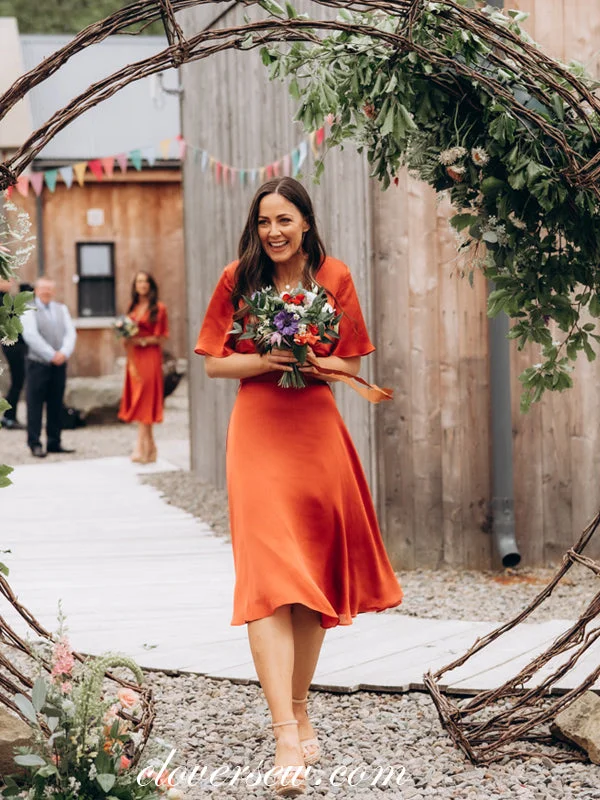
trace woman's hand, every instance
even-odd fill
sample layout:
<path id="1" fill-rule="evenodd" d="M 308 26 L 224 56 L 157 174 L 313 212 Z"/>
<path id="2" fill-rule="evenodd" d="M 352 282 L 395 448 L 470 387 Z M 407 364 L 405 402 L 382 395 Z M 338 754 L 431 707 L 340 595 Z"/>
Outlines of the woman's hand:
<path id="1" fill-rule="evenodd" d="M 337 382 L 341 380 L 341 377 L 334 375 L 329 375 L 322 373 L 317 370 L 315 364 L 325 369 L 331 369 L 345 372 L 348 375 L 354 376 L 358 374 L 360 367 L 361 357 L 356 357 L 342 358 L 335 356 L 317 357 L 309 345 L 307 353 L 307 362 L 313 362 L 299 367 L 299 371 L 306 374 L 310 374 L 319 379 L 328 382 Z"/>
<path id="2" fill-rule="evenodd" d="M 335 382 L 340 379 L 334 375 L 327 375 L 315 369 L 317 365 L 327 369 L 326 364 L 321 364 L 325 359 L 318 357 L 310 346 L 308 346 L 306 361 L 306 365 L 299 366 L 299 371 L 305 374 L 310 374 L 319 379 L 328 382 Z"/>
<path id="3" fill-rule="evenodd" d="M 264 371 L 267 372 L 275 370 L 288 371 L 293 371 L 291 364 L 298 362 L 292 351 L 288 349 L 274 348 L 274 349 L 260 356 L 261 362 L 264 366 Z"/>

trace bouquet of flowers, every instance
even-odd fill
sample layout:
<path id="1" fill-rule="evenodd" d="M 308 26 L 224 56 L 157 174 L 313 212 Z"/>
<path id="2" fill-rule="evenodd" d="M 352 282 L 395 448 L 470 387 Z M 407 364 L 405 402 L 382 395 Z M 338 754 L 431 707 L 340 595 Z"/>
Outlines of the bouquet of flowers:
<path id="1" fill-rule="evenodd" d="M 114 322 L 114 328 L 117 338 L 129 339 L 137 335 L 139 331 L 139 328 L 136 322 L 127 315 L 122 315 Z"/>
<path id="2" fill-rule="evenodd" d="M 20 775 L 4 776 L 1 798 L 16 797 L 37 800 L 52 798 L 59 800 L 99 800 L 108 796 L 122 800 L 148 800 L 164 798 L 170 786 L 149 781 L 138 782 L 138 770 L 133 767 L 141 755 L 144 735 L 142 730 L 137 730 L 141 698 L 139 692 L 123 687 L 116 692 L 103 688 L 105 670 L 115 667 L 125 667 L 131 671 L 140 685 L 144 679 L 143 673 L 133 660 L 118 654 L 109 654 L 77 664 L 66 636 L 62 633 L 55 641 L 51 658 L 52 670 L 35 679 L 30 699 L 20 694 L 15 695 L 15 702 L 32 729 L 32 744 L 27 747 L 16 747 L 15 763 L 23 768 Z"/>
<path id="3" fill-rule="evenodd" d="M 308 353 L 308 348 L 320 343 L 329 344 L 335 339 L 339 338 L 338 329 L 342 314 L 337 315 L 334 309 L 329 302 L 325 288 L 313 285 L 311 292 L 298 285 L 295 289 L 276 294 L 270 286 L 254 292 L 250 298 L 243 297 L 248 306 L 248 322 L 245 331 L 240 322 L 235 322 L 231 333 L 242 339 L 252 339 L 258 351 L 262 353 L 269 352 L 275 348 L 290 349 L 301 366 L 305 363 Z M 297 364 L 293 364 L 291 372 L 284 371 L 278 385 L 283 388 L 304 388 L 306 384 Z"/>

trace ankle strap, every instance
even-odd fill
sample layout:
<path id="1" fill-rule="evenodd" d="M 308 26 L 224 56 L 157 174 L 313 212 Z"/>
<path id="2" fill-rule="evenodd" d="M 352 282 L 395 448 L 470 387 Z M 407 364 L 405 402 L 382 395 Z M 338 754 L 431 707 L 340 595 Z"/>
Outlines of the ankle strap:
<path id="1" fill-rule="evenodd" d="M 297 720 L 293 718 L 293 720 L 284 721 L 275 723 L 271 723 L 273 728 L 280 726 L 292 724 L 298 725 L 299 724 Z"/>
<path id="2" fill-rule="evenodd" d="M 292 698 L 292 702 L 299 703 L 304 703 L 308 701 L 308 695 L 302 699 Z"/>

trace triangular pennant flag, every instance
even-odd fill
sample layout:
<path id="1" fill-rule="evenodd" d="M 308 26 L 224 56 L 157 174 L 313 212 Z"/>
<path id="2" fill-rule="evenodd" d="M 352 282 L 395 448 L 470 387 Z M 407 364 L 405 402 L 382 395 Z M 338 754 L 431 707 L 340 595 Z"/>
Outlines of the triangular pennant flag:
<path id="1" fill-rule="evenodd" d="M 58 169 L 46 170 L 44 174 L 46 184 L 48 188 L 51 192 L 55 192 L 58 176 Z"/>
<path id="2" fill-rule="evenodd" d="M 166 139 L 161 141 L 159 146 L 162 156 L 164 160 L 168 160 L 170 157 L 171 139 Z"/>
<path id="3" fill-rule="evenodd" d="M 142 155 L 140 149 L 137 149 L 130 151 L 129 156 L 135 169 L 139 171 L 142 169 Z"/>
<path id="4" fill-rule="evenodd" d="M 237 182 L 237 177 L 240 171 L 240 170 L 236 168 L 232 168 L 231 170 L 230 177 L 231 186 L 235 186 Z"/>
<path id="5" fill-rule="evenodd" d="M 277 177 L 280 175 L 280 162 L 274 162 L 273 165 L 273 175 Z"/>
<path id="6" fill-rule="evenodd" d="M 101 161 L 98 159 L 93 159 L 88 162 L 88 167 L 95 177 L 98 182 L 104 179 L 103 170 Z"/>
<path id="7" fill-rule="evenodd" d="M 308 154 L 308 146 L 306 140 L 303 140 L 299 146 L 299 158 L 297 167 L 299 170 L 306 159 Z"/>
<path id="8" fill-rule="evenodd" d="M 292 177 L 296 177 L 299 169 L 300 157 L 300 149 L 296 148 L 292 153 Z"/>
<path id="9" fill-rule="evenodd" d="M 66 185 L 69 190 L 72 186 L 73 180 L 73 166 L 66 166 L 59 169 L 59 173 L 62 179 Z"/>
<path id="10" fill-rule="evenodd" d="M 83 162 L 79 162 L 73 165 L 73 169 L 77 180 L 80 186 L 84 185 L 85 178 L 85 174 L 88 164 L 87 160 Z"/>
<path id="11" fill-rule="evenodd" d="M 218 185 L 220 182 L 222 170 L 222 165 L 221 163 L 217 161 L 215 165 L 215 179 Z"/>
<path id="12" fill-rule="evenodd" d="M 286 154 L 283 158 L 283 173 L 286 177 L 290 175 L 290 165 L 291 159 L 289 154 Z"/>
<path id="13" fill-rule="evenodd" d="M 245 186 L 246 180 L 246 172 L 244 169 L 240 169 L 239 174 L 239 181 L 241 186 Z"/>
<path id="14" fill-rule="evenodd" d="M 180 160 L 184 160 L 186 152 L 186 148 L 187 144 L 182 135 L 181 134 L 176 137 L 178 142 L 179 148 L 179 153 L 178 155 Z"/>
<path id="15" fill-rule="evenodd" d="M 11 200 L 13 193 L 14 189 L 14 185 L 11 185 L 6 188 L 4 195 L 7 201 Z"/>
<path id="16" fill-rule="evenodd" d="M 230 168 L 226 165 L 223 165 L 223 169 L 222 173 L 223 181 L 226 184 L 228 180 Z"/>
<path id="17" fill-rule="evenodd" d="M 114 155 L 110 157 L 106 157 L 101 159 L 102 166 L 105 173 L 108 178 L 112 178 L 114 173 L 114 166 L 115 160 Z"/>
<path id="18" fill-rule="evenodd" d="M 319 147 L 322 145 L 325 137 L 325 129 L 326 128 L 322 127 L 320 129 L 316 131 L 315 138 L 316 146 Z"/>
<path id="19" fill-rule="evenodd" d="M 201 151 L 197 148 L 193 148 L 193 155 L 194 163 L 197 163 L 199 159 Z"/>
<path id="20" fill-rule="evenodd" d="M 16 186 L 15 184 L 17 190 L 23 197 L 27 197 L 29 193 L 29 175 L 22 175 L 17 179 Z"/>
<path id="21" fill-rule="evenodd" d="M 154 165 L 157 157 L 156 150 L 153 146 L 144 148 L 141 152 L 143 157 L 148 163 L 151 168 Z"/>
<path id="22" fill-rule="evenodd" d="M 257 182 L 256 181 L 258 176 L 258 170 L 254 169 L 253 168 L 251 175 L 251 179 L 253 184 Z"/>
<path id="23" fill-rule="evenodd" d="M 209 155 L 207 151 L 203 150 L 202 153 L 202 157 L 201 166 L 202 172 L 205 172 L 207 168 L 209 161 Z"/>
<path id="24" fill-rule="evenodd" d="M 43 189 L 44 179 L 44 172 L 32 172 L 29 177 L 30 183 L 34 190 L 35 194 L 39 197 Z"/>
<path id="25" fill-rule="evenodd" d="M 311 132 L 309 135 L 309 139 L 312 152 L 315 157 L 318 157 L 319 153 L 316 143 L 316 132 Z"/>
<path id="26" fill-rule="evenodd" d="M 259 176 L 261 184 L 263 181 L 264 183 L 265 171 L 265 167 L 261 167 L 259 171 Z"/>
<path id="27" fill-rule="evenodd" d="M 265 172 L 267 180 L 271 179 L 273 175 L 273 166 L 274 165 L 270 164 L 266 166 Z"/>
<path id="28" fill-rule="evenodd" d="M 118 165 L 122 172 L 126 172 L 127 168 L 128 158 L 125 153 L 121 153 L 115 156 Z"/>

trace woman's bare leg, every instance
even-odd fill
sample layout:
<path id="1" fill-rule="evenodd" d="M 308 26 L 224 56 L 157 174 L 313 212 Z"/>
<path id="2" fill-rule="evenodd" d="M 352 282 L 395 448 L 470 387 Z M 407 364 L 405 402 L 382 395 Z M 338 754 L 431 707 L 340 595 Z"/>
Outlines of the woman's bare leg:
<path id="1" fill-rule="evenodd" d="M 249 642 L 257 674 L 272 716 L 272 723 L 295 719 L 292 706 L 292 676 L 294 668 L 294 638 L 290 605 L 285 605 L 277 608 L 271 616 L 247 623 Z M 274 728 L 276 743 L 275 765 L 279 766 L 304 765 L 301 748 L 299 742 L 298 726 L 288 725 Z"/>
<path id="2" fill-rule="evenodd" d="M 292 620 L 295 657 L 292 678 L 292 698 L 303 699 L 308 693 L 316 667 L 326 631 L 320 624 L 321 614 L 301 604 L 293 604 L 292 609 Z M 299 724 L 299 738 L 304 739 L 315 737 L 315 732 L 308 718 L 307 704 L 293 703 L 293 713 Z"/>

